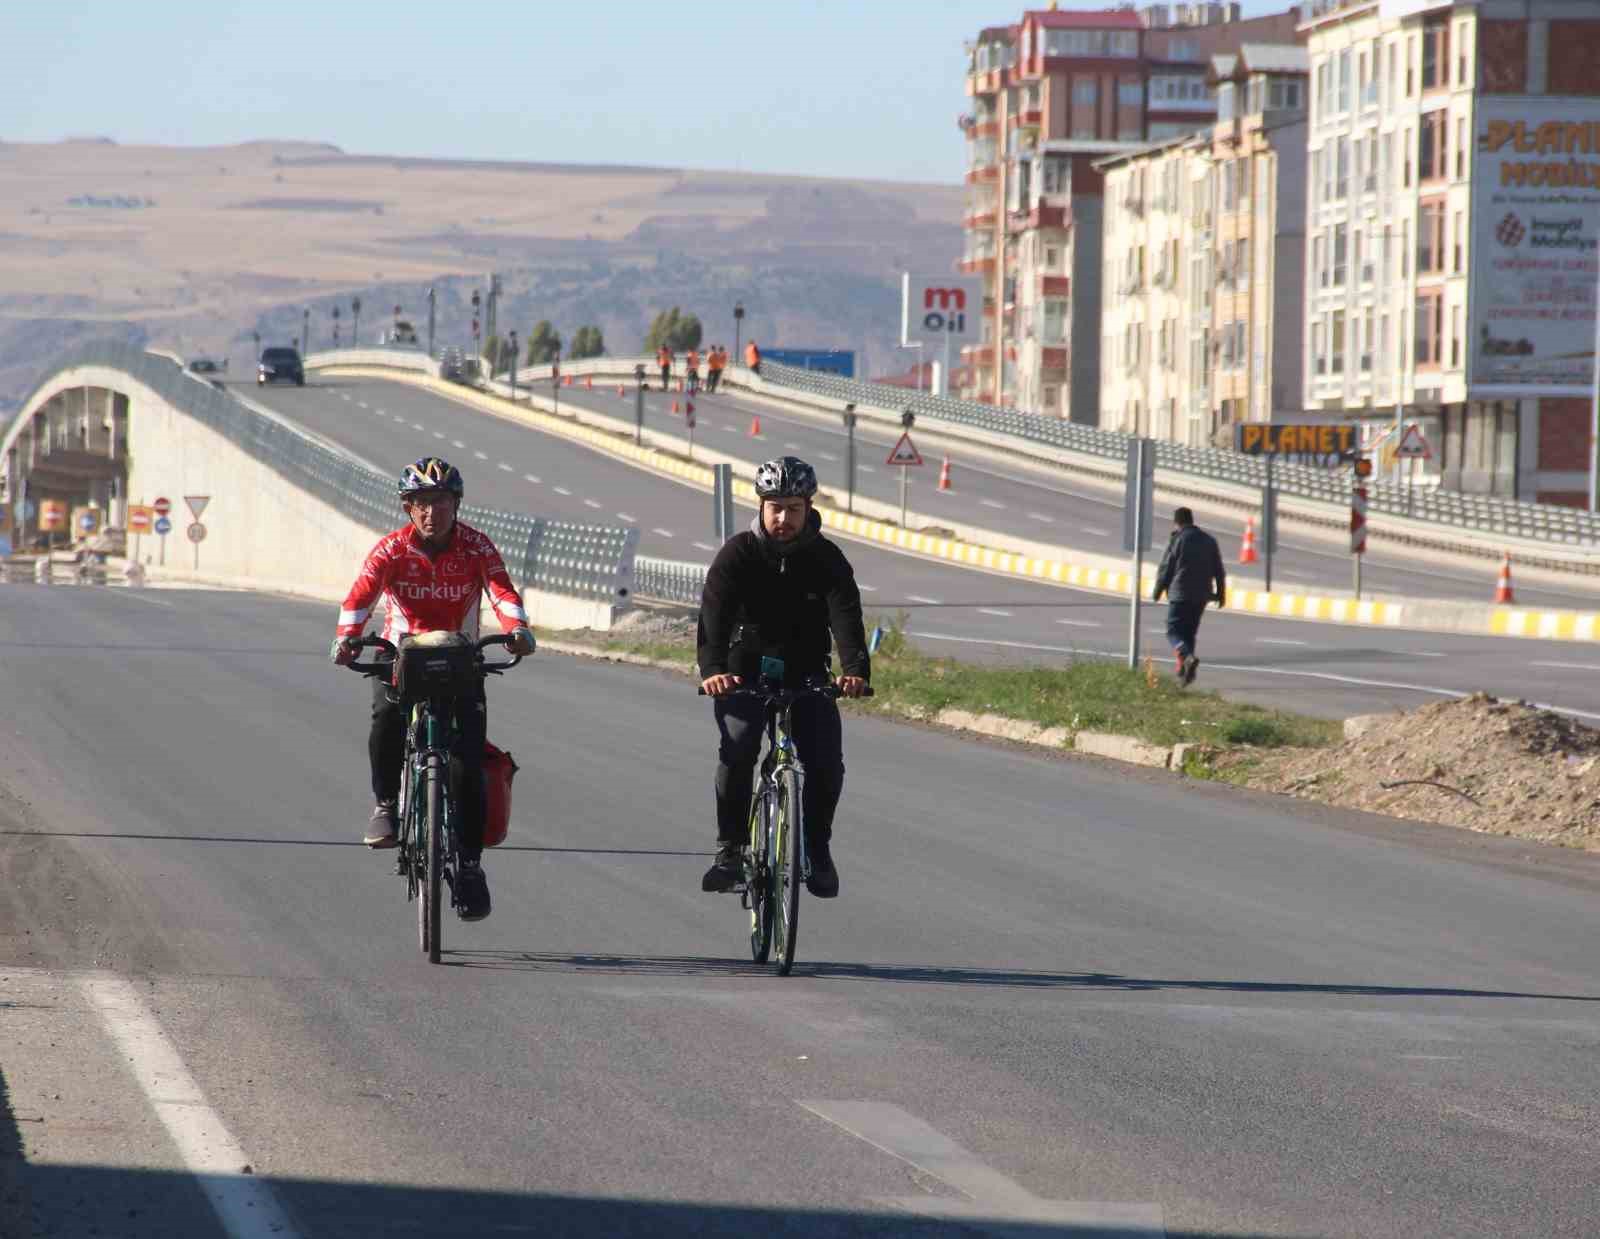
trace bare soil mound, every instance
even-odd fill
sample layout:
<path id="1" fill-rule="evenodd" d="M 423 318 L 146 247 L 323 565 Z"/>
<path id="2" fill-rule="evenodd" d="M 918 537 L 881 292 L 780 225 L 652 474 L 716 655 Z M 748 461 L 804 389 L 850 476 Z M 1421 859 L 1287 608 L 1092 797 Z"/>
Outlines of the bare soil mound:
<path id="1" fill-rule="evenodd" d="M 1358 735 L 1330 748 L 1317 750 L 1237 751 L 1217 755 L 1213 767 L 1225 778 L 1251 786 L 1352 808 L 1600 852 L 1600 731 L 1553 712 L 1477 694 L 1367 721 Z"/>

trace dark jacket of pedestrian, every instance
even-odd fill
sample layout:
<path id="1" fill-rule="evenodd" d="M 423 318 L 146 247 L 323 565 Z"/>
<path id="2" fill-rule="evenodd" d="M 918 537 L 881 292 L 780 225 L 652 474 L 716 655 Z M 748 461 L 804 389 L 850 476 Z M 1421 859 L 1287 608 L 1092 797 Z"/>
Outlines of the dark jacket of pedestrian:
<path id="1" fill-rule="evenodd" d="M 1188 525 L 1174 531 L 1159 567 L 1153 597 L 1158 602 L 1165 592 L 1173 603 L 1189 602 L 1203 604 L 1211 600 L 1226 605 L 1226 578 L 1222 555 L 1215 539 L 1197 526 Z"/>
<path id="2" fill-rule="evenodd" d="M 828 671 L 833 639 L 838 645 L 841 674 L 870 678 L 861 599 L 851 566 L 839 547 L 821 534 L 820 516 L 813 510 L 802 533 L 788 544 L 777 543 L 761 530 L 759 516 L 752 528 L 729 539 L 715 556 L 704 585 L 697 636 L 700 677 L 731 673 L 753 682 L 759 675 L 763 655 L 783 659 L 787 684 Z"/>

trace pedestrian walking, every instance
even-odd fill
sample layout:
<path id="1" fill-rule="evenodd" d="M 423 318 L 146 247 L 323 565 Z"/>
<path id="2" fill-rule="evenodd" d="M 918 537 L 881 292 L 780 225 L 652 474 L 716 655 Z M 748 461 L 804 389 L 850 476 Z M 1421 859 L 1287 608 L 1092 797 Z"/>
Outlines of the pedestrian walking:
<path id="1" fill-rule="evenodd" d="M 751 340 L 746 346 L 745 357 L 746 364 L 751 373 L 760 376 L 761 353 L 755 341 Z"/>
<path id="2" fill-rule="evenodd" d="M 708 394 L 717 392 L 723 369 L 726 363 L 726 353 L 721 345 L 714 345 L 709 352 L 707 360 L 707 373 L 706 390 Z"/>
<path id="3" fill-rule="evenodd" d="M 673 358 L 673 352 L 669 347 L 663 345 L 658 348 L 657 360 L 661 376 L 661 390 L 665 393 L 668 389 Z"/>
<path id="4" fill-rule="evenodd" d="M 691 396 L 698 394 L 700 355 L 698 349 L 691 346 L 686 355 L 686 391 Z"/>
<path id="5" fill-rule="evenodd" d="M 1199 665 L 1195 650 L 1199 625 L 1207 603 L 1213 601 L 1220 610 L 1226 605 L 1226 581 L 1224 564 L 1217 542 L 1213 537 L 1195 525 L 1192 511 L 1186 507 L 1177 507 L 1173 516 L 1174 527 L 1158 571 L 1152 600 L 1159 602 L 1165 592 L 1168 598 L 1167 638 L 1176 656 L 1176 673 L 1182 684 L 1187 685 L 1194 681 Z"/>

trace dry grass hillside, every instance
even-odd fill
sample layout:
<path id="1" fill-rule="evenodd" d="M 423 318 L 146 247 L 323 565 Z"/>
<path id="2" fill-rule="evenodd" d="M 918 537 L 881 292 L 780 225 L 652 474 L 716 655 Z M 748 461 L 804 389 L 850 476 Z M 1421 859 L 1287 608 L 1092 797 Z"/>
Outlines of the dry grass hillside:
<path id="1" fill-rule="evenodd" d="M 14 404 L 49 354 L 78 338 L 116 333 L 193 354 L 231 352 L 243 362 L 251 330 L 282 340 L 299 331 L 302 308 L 313 308 L 312 341 L 327 341 L 336 303 L 348 341 L 350 298 L 363 297 L 362 338 L 371 341 L 397 302 L 417 316 L 427 286 L 438 287 L 440 338 L 461 339 L 468 330 L 468 297 L 490 269 L 505 273 L 507 293 L 502 326 L 523 329 L 548 316 L 565 335 L 581 323 L 599 323 L 613 351 L 632 351 L 654 311 L 675 304 L 700 315 L 716 338 L 731 334 L 731 304 L 739 297 L 747 307 L 746 329 L 768 343 L 865 349 L 874 368 L 893 367 L 900 269 L 949 270 L 959 250 L 960 187 L 794 178 L 637 167 L 593 167 L 356 156 L 316 143 L 260 142 L 222 148 L 125 147 L 103 140 L 44 145 L 0 144 L 0 401 Z"/>

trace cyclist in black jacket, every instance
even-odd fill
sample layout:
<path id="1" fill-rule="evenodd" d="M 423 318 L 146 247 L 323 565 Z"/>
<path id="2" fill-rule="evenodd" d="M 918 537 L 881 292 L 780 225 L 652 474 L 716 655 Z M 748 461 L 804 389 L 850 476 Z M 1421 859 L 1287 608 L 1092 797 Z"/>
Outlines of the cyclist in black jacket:
<path id="1" fill-rule="evenodd" d="M 760 675 L 763 656 L 782 660 L 785 684 L 795 685 L 830 671 L 831 637 L 839 646 L 841 695 L 860 697 L 870 677 L 860 594 L 850 565 L 838 545 L 822 536 L 820 517 L 811 504 L 818 486 L 815 472 L 807 462 L 788 456 L 758 466 L 755 487 L 762 504 L 750 530 L 731 537 L 713 559 L 703 591 L 698 630 L 698 664 L 704 690 L 712 697 L 721 740 L 715 781 L 719 852 L 701 884 L 704 891 L 729 891 L 739 882 L 756 763 L 762 741 L 764 706 L 759 700 L 724 695 Z M 793 738 L 805 770 L 803 816 L 811 873 L 807 890 L 820 899 L 837 896 L 840 880 L 830 852 L 833 819 L 843 784 L 842 727 L 837 705 L 825 697 L 806 697 L 793 710 Z"/>

